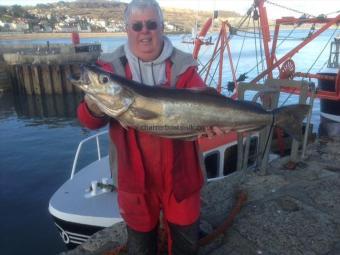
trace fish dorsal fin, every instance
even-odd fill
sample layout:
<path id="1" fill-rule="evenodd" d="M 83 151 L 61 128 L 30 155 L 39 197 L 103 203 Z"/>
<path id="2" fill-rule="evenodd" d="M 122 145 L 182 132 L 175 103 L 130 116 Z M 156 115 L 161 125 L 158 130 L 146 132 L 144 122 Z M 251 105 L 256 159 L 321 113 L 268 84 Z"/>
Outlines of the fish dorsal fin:
<path id="1" fill-rule="evenodd" d="M 142 108 L 133 107 L 129 110 L 135 115 L 133 116 L 139 119 L 146 120 L 154 119 L 160 116 L 156 113 Z"/>
<path id="2" fill-rule="evenodd" d="M 217 90 L 211 87 L 206 87 L 200 88 L 202 87 L 199 87 L 195 88 L 186 88 L 187 90 L 199 93 L 203 93 L 211 95 L 220 95 Z"/>

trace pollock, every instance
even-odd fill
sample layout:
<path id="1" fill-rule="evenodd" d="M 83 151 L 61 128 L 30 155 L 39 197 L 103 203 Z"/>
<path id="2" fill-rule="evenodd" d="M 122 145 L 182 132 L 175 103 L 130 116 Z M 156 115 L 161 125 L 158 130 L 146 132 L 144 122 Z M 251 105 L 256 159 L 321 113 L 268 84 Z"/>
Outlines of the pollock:
<path id="1" fill-rule="evenodd" d="M 96 66 L 88 66 L 83 68 L 83 72 L 80 79 L 70 79 L 72 83 L 84 91 L 89 97 L 95 101 L 100 109 L 107 115 L 116 119 L 126 128 L 130 127 L 160 136 L 169 138 L 192 139 L 205 132 L 205 127 L 218 127 L 226 131 L 234 131 L 241 132 L 261 129 L 268 125 L 275 125 L 280 127 L 297 140 L 301 140 L 302 136 L 301 125 L 309 109 L 309 105 L 297 104 L 280 107 L 271 111 L 266 111 L 260 104 L 246 101 L 233 100 L 210 90 L 184 89 L 175 89 L 158 86 L 150 86 L 138 83 L 104 71 Z"/>

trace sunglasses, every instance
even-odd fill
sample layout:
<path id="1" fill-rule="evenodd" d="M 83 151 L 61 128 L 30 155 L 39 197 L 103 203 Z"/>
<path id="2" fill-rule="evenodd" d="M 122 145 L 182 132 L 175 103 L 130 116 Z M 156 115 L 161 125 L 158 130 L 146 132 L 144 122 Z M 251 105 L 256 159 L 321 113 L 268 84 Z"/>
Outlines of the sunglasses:
<path id="1" fill-rule="evenodd" d="M 144 23 L 141 21 L 136 22 L 131 25 L 132 30 L 136 32 L 138 32 L 142 31 L 144 24 L 145 24 L 146 29 L 149 30 L 156 30 L 158 27 L 158 23 L 156 21 L 150 20 L 145 21 Z"/>

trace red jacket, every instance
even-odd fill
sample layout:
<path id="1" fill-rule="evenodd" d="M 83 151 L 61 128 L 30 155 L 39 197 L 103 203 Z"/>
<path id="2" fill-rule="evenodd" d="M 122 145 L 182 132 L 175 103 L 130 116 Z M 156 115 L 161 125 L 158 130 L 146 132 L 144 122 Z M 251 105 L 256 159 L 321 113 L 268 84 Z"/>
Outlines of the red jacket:
<path id="1" fill-rule="evenodd" d="M 203 178 L 198 157 L 198 147 L 197 142 L 163 138 L 156 136 L 130 128 L 126 130 L 117 121 L 112 118 L 99 118 L 92 116 L 87 107 L 84 101 L 78 107 L 77 113 L 80 121 L 83 125 L 91 129 L 101 128 L 109 122 L 110 126 L 109 134 L 117 149 L 118 155 L 118 188 L 123 191 L 134 193 L 143 193 L 148 187 L 148 185 L 158 185 L 151 179 L 149 179 L 148 174 L 153 171 L 162 171 L 165 173 L 170 173 L 168 180 L 172 186 L 175 197 L 177 201 L 181 201 L 201 189 L 203 182 Z M 179 76 L 176 84 L 176 88 L 205 87 L 204 83 L 201 78 L 197 73 L 195 67 L 189 67 L 184 73 Z M 163 86 L 169 86 L 171 74 L 171 64 L 168 60 L 166 67 L 167 83 Z M 128 63 L 125 67 L 126 77 L 130 80 L 132 76 Z M 101 63 L 103 68 L 109 71 L 113 71 L 112 65 L 105 63 Z M 157 183 L 161 186 L 163 184 Z"/>

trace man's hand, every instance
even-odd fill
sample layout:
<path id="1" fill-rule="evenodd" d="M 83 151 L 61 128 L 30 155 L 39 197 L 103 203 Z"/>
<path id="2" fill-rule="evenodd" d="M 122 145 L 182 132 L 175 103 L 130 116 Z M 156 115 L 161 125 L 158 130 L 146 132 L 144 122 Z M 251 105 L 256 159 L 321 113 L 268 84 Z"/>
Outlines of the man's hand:
<path id="1" fill-rule="evenodd" d="M 96 117 L 104 117 L 105 115 L 100 109 L 97 105 L 95 101 L 92 99 L 86 94 L 84 98 L 84 102 L 85 101 L 88 108 L 91 114 Z"/>

